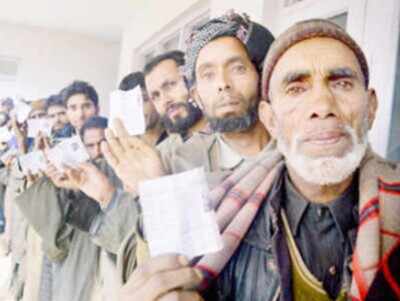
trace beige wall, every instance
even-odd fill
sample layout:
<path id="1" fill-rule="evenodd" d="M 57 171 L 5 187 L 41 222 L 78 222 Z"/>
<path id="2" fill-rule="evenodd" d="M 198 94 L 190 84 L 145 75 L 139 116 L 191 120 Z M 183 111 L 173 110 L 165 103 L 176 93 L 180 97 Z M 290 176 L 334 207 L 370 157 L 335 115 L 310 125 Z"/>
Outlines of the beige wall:
<path id="1" fill-rule="evenodd" d="M 0 56 L 16 58 L 20 61 L 16 88 L 21 96 L 28 98 L 36 98 L 46 96 L 56 92 L 75 79 L 80 79 L 88 81 L 93 84 L 99 93 L 102 113 L 106 113 L 108 109 L 108 96 L 110 91 L 115 88 L 117 77 L 120 48 L 119 44 L 85 36 L 57 31 L 50 31 L 38 28 L 0 23 Z"/>

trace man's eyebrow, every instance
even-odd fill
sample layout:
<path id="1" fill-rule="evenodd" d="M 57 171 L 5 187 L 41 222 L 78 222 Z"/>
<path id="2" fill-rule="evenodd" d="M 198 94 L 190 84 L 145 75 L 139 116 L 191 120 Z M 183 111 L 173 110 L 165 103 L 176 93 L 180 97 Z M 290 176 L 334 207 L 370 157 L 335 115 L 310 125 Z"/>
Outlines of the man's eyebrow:
<path id="1" fill-rule="evenodd" d="M 173 79 L 166 79 L 162 82 L 161 87 L 161 89 L 163 89 L 172 83 L 176 81 Z"/>
<path id="2" fill-rule="evenodd" d="M 209 62 L 207 62 L 202 64 L 198 67 L 198 71 L 200 72 L 205 69 L 210 68 L 214 67 L 213 66 L 213 64 Z"/>
<path id="3" fill-rule="evenodd" d="M 237 55 L 238 56 L 234 56 L 228 59 L 225 64 L 228 65 L 239 62 L 243 62 L 245 60 L 242 57 Z"/>
<path id="4" fill-rule="evenodd" d="M 343 78 L 358 78 L 357 73 L 353 70 L 351 68 L 345 67 L 341 67 L 343 68 L 338 68 L 330 69 L 328 72 L 328 79 L 331 80 L 335 80 Z"/>
<path id="5" fill-rule="evenodd" d="M 294 72 L 290 72 L 285 75 L 282 81 L 282 84 L 286 86 L 294 82 L 302 81 L 310 77 L 311 75 L 312 74 L 308 71 L 292 71 Z"/>

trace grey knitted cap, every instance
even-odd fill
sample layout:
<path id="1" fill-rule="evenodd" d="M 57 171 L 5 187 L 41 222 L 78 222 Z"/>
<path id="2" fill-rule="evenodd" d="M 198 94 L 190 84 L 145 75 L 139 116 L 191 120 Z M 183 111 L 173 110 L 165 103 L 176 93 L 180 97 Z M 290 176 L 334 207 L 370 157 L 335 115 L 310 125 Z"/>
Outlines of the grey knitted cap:
<path id="1" fill-rule="evenodd" d="M 313 38 L 323 37 L 335 39 L 343 43 L 351 49 L 354 53 L 359 62 L 364 78 L 364 83 L 367 88 L 369 84 L 369 70 L 366 58 L 364 53 L 357 43 L 354 41 L 346 31 L 334 23 L 330 21 L 322 19 L 313 19 L 310 20 L 299 22 L 289 28 L 278 37 L 271 46 L 266 56 L 263 69 L 262 82 L 262 94 L 264 99 L 268 99 L 269 86 L 272 73 L 278 61 L 287 50 L 296 44 L 302 41 Z"/>

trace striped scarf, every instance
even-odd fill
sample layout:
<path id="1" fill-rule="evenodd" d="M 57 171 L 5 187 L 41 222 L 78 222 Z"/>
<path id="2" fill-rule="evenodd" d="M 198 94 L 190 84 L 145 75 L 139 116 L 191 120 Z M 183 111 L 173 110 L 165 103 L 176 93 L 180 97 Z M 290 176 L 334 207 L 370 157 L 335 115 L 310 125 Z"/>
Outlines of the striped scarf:
<path id="1" fill-rule="evenodd" d="M 400 260 L 400 167 L 384 160 L 373 153 L 369 150 L 360 166 L 359 193 L 359 209 L 360 217 L 356 245 L 353 256 L 353 277 L 349 299 L 354 300 L 385 300 L 381 297 L 389 294 L 400 300 L 400 270 L 393 267 L 399 265 Z M 221 251 L 203 256 L 195 265 L 202 271 L 205 278 L 201 288 L 206 288 L 212 279 L 217 277 L 234 254 L 250 227 L 270 188 L 279 170 L 283 163 L 281 155 L 276 151 L 266 153 L 253 164 L 241 167 L 214 189 L 210 193 L 209 197 L 216 211 L 217 221 L 221 231 L 224 247 Z"/>

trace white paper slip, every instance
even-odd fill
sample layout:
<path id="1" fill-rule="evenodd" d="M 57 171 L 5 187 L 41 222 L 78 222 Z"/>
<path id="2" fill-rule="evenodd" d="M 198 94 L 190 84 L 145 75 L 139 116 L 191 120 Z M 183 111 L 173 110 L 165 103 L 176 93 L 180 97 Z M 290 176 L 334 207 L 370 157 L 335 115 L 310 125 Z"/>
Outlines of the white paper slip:
<path id="1" fill-rule="evenodd" d="M 24 175 L 32 174 L 36 174 L 40 172 L 45 170 L 47 166 L 46 160 L 43 152 L 41 151 L 34 151 L 27 154 L 23 155 L 19 157 L 19 161 L 22 171 Z"/>
<path id="2" fill-rule="evenodd" d="M 85 161 L 89 160 L 89 156 L 86 150 L 84 145 L 79 136 L 75 136 L 64 140 L 58 144 L 48 151 L 47 155 L 50 162 L 58 168 L 56 169 L 63 170 L 63 166 L 75 167 L 81 163 L 85 162 Z"/>
<path id="3" fill-rule="evenodd" d="M 28 131 L 27 136 L 32 138 L 36 138 L 40 131 L 44 136 L 50 137 L 51 133 L 51 132 L 54 122 L 53 120 L 45 118 L 41 118 L 39 119 L 30 119 L 27 121 L 28 127 Z"/>
<path id="4" fill-rule="evenodd" d="M 15 106 L 12 112 L 16 115 L 18 123 L 22 123 L 26 121 L 27 120 L 32 109 L 30 105 L 27 104 L 21 100 L 17 100 L 16 102 L 15 100 Z"/>
<path id="5" fill-rule="evenodd" d="M 7 142 L 12 139 L 13 135 L 13 133 L 6 127 L 0 127 L 0 142 Z"/>
<path id="6" fill-rule="evenodd" d="M 139 183 L 140 202 L 143 210 L 144 233 L 148 242 L 151 256 L 157 256 L 162 254 L 175 253 L 187 256 L 190 259 L 202 255 L 219 251 L 223 246 L 221 237 L 215 217 L 215 212 L 209 209 L 205 196 L 208 190 L 204 170 L 203 168 L 198 168 L 190 171 Z"/>
<path id="7" fill-rule="evenodd" d="M 113 91 L 110 95 L 110 120 L 117 118 L 121 119 L 130 135 L 139 135 L 144 134 L 146 129 L 145 122 L 143 107 L 143 99 L 142 92 L 140 86 L 138 86 L 134 89 L 129 91 L 123 91 L 119 90 Z"/>
<path id="8" fill-rule="evenodd" d="M 2 162 L 6 162 L 9 158 L 13 156 L 17 156 L 18 154 L 18 150 L 14 148 L 12 148 L 8 150 L 3 154 L 2 155 L 0 159 Z"/>

